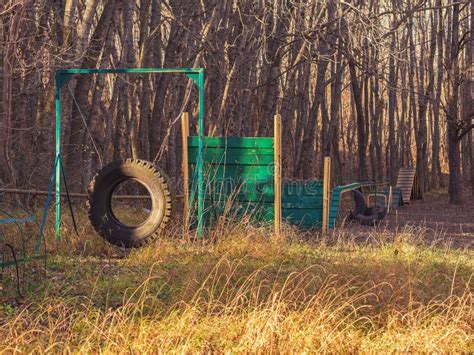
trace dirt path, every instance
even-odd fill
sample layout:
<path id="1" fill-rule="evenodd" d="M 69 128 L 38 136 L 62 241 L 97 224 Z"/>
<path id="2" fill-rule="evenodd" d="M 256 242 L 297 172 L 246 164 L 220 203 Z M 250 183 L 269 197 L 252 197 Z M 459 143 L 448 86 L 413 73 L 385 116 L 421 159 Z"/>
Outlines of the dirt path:
<path id="1" fill-rule="evenodd" d="M 387 218 L 387 222 L 390 229 L 407 225 L 414 226 L 422 226 L 428 229 L 427 237 L 445 236 L 454 245 L 474 248 L 474 201 L 472 197 L 466 197 L 463 205 L 449 205 L 449 196 L 445 193 L 431 193 L 426 195 L 423 200 L 414 200 L 390 214 Z"/>
<path id="2" fill-rule="evenodd" d="M 362 226 L 356 221 L 347 221 L 345 227 L 350 230 L 353 239 L 365 241 L 373 239 L 374 231 L 378 235 L 388 239 L 393 239 L 402 232 L 407 230 L 411 231 L 414 236 L 422 241 L 432 244 L 448 244 L 455 248 L 468 248 L 474 250 L 474 199 L 466 197 L 463 206 L 449 205 L 449 196 L 445 193 L 429 193 L 421 200 L 410 201 L 410 203 L 390 212 L 377 227 Z M 341 209 L 341 216 L 347 216 L 354 205 L 351 195 L 347 194 L 344 198 Z"/>

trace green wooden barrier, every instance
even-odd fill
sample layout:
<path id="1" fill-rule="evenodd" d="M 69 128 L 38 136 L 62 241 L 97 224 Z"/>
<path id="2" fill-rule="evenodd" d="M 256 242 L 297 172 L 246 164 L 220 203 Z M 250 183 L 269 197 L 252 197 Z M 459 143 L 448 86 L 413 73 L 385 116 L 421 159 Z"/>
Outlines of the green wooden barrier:
<path id="1" fill-rule="evenodd" d="M 204 155 L 203 159 L 204 175 L 204 202 L 203 217 L 204 225 L 209 226 L 220 216 L 233 219 L 249 214 L 253 220 L 267 222 L 274 221 L 274 139 L 270 137 L 204 137 Z M 305 180 L 303 181 L 283 181 L 282 186 L 282 218 L 285 223 L 306 228 L 320 228 L 322 224 L 323 204 L 323 182 L 319 180 Z M 197 136 L 189 136 L 188 141 L 188 157 L 190 176 L 190 197 L 191 215 L 195 216 L 196 174 L 196 165 L 199 154 Z M 360 182 L 337 187 L 332 190 L 329 217 L 329 227 L 334 228 L 340 201 L 340 197 L 343 192 L 360 188 Z M 195 223 L 195 218 L 190 221 Z"/>
<path id="2" fill-rule="evenodd" d="M 204 155 L 203 159 L 204 179 L 204 204 L 203 219 L 204 223 L 207 227 L 220 216 L 231 218 L 237 218 L 245 214 L 259 221 L 272 221 L 274 217 L 274 139 L 270 137 L 204 137 Z M 191 135 L 188 139 L 188 158 L 190 174 L 190 203 L 192 213 L 196 194 L 196 166 L 199 154 L 199 137 Z"/>
<path id="3" fill-rule="evenodd" d="M 283 217 L 286 223 L 293 224 L 308 228 L 318 227 L 322 227 L 323 193 L 323 182 L 318 180 L 307 180 L 303 181 L 286 181 L 283 185 L 283 194 L 282 199 Z M 347 185 L 335 187 L 331 192 L 331 196 L 329 214 L 329 228 L 335 228 L 336 221 L 340 205 L 341 195 L 345 192 L 360 188 L 361 183 L 353 183 Z"/>
<path id="4" fill-rule="evenodd" d="M 286 223 L 306 228 L 320 228 L 322 224 L 323 196 L 323 185 L 322 181 L 316 180 L 306 180 L 302 181 L 283 181 L 282 198 L 282 218 Z"/>

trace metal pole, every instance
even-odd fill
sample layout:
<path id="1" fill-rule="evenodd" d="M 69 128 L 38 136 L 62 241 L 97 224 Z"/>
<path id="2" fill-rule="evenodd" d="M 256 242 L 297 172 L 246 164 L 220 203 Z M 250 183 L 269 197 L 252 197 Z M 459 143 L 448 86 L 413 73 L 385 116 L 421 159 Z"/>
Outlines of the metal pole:
<path id="1" fill-rule="evenodd" d="M 188 224 L 189 202 L 189 177 L 188 154 L 188 147 L 189 125 L 189 117 L 187 112 L 183 112 L 182 117 L 182 162 L 183 184 L 183 191 L 184 195 L 183 206 L 183 221 L 186 232 L 188 229 Z"/>
<path id="2" fill-rule="evenodd" d="M 198 176 L 198 238 L 202 239 L 203 235 L 203 220 L 204 198 L 204 182 L 203 175 L 204 145 L 203 138 L 204 140 L 204 71 L 200 68 L 198 80 L 199 96 L 199 106 L 198 129 L 198 147 L 199 151 L 197 164 Z"/>
<path id="3" fill-rule="evenodd" d="M 138 68 L 88 69 L 81 68 L 77 69 L 66 69 L 58 70 L 55 77 L 56 87 L 56 129 L 55 152 L 55 161 L 60 161 L 61 157 L 61 97 L 60 92 L 65 80 L 74 75 L 79 74 L 101 74 L 124 73 L 183 73 L 187 75 L 198 85 L 199 91 L 199 120 L 198 124 L 199 148 L 199 154 L 196 168 L 198 169 L 198 236 L 202 238 L 203 232 L 204 186 L 203 171 L 203 163 L 204 145 L 203 141 L 204 135 L 204 70 L 201 68 Z M 55 182 L 56 186 L 55 191 L 56 216 L 55 223 L 57 240 L 60 236 L 61 218 L 61 208 L 60 204 L 61 190 L 61 165 L 59 162 L 55 167 Z"/>
<path id="4" fill-rule="evenodd" d="M 55 170 L 55 185 L 56 183 L 55 192 L 55 223 L 56 237 L 58 241 L 60 238 L 61 216 L 61 208 L 60 204 L 61 200 L 61 165 L 59 160 L 61 159 L 61 92 L 61 88 L 63 80 L 61 73 L 57 73 L 55 78 L 56 88 L 55 98 L 56 108 L 55 131 L 55 163 L 56 161 Z"/>

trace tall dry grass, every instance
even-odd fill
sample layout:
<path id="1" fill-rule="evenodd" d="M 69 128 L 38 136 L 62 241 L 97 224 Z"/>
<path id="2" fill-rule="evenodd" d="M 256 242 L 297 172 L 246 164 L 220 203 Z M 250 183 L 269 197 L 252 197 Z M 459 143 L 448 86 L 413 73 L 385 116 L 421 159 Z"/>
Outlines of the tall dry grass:
<path id="1" fill-rule="evenodd" d="M 212 243 L 189 242 L 177 237 L 181 230 L 169 230 L 167 235 L 145 249 L 124 253 L 103 243 L 88 230 L 82 230 L 82 239 L 66 232 L 62 241 L 54 245 L 52 231 L 48 235 L 47 245 L 53 245 L 45 277 L 31 275 L 34 280 L 22 304 L 3 303 L 0 307 L 0 348 L 2 352 L 102 352 L 106 353 L 189 352 L 395 352 L 474 352 L 472 275 L 474 268 L 472 251 L 422 244 L 424 229 L 406 228 L 393 235 L 384 230 L 368 229 L 359 236 L 346 229 L 339 229 L 329 240 L 312 231 L 305 234 L 287 228 L 282 238 L 275 238 L 268 229 L 242 224 L 222 229 Z"/>
<path id="2" fill-rule="evenodd" d="M 4 352 L 26 351 L 39 352 L 135 352 L 140 353 L 161 351 L 166 352 L 226 351 L 271 352 L 302 351 L 321 352 L 366 351 L 371 352 L 403 352 L 410 351 L 435 352 L 472 351 L 472 295 L 467 291 L 460 296 L 453 295 L 442 301 L 431 301 L 424 305 L 413 301 L 400 308 L 395 306 L 379 309 L 379 293 L 392 287 L 389 283 L 375 284 L 368 282 L 361 285 L 353 280 L 341 281 L 339 276 L 331 275 L 323 280 L 319 279 L 317 265 L 289 275 L 280 282 L 259 277 L 263 269 L 257 270 L 235 282 L 231 281 L 239 272 L 240 262 L 232 262 L 224 257 L 218 263 L 190 300 L 176 303 L 167 309 L 160 306 L 149 287 L 153 279 L 151 275 L 117 308 L 98 309 L 90 297 L 51 297 L 39 303 L 29 305 L 3 321 L 0 330 L 1 345 Z"/>

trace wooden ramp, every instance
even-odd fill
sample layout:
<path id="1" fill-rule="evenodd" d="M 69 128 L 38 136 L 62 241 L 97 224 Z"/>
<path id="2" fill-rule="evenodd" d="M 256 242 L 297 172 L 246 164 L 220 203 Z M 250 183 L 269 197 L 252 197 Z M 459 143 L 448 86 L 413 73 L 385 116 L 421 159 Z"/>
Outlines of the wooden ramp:
<path id="1" fill-rule="evenodd" d="M 405 168 L 400 168 L 396 186 L 400 188 L 402 192 L 403 203 L 409 203 L 411 197 L 415 179 L 415 175 L 416 169 L 413 167 L 407 167 Z"/>

